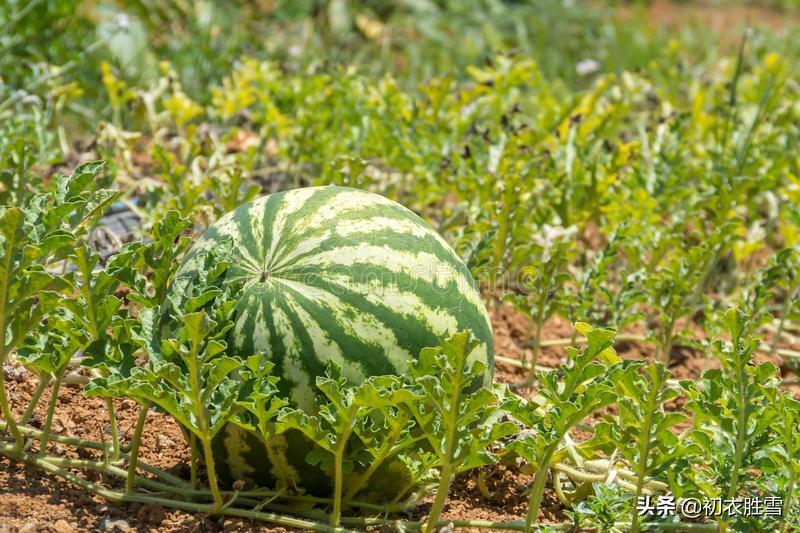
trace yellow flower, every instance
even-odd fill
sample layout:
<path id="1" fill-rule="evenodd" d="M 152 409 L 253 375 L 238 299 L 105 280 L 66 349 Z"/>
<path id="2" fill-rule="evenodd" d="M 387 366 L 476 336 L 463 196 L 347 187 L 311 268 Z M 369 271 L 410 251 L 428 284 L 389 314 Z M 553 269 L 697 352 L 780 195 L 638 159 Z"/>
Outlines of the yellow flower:
<path id="1" fill-rule="evenodd" d="M 782 60 L 781 55 L 776 52 L 771 52 L 765 56 L 763 62 L 764 66 L 768 72 L 773 73 L 778 72 L 781 66 Z"/>

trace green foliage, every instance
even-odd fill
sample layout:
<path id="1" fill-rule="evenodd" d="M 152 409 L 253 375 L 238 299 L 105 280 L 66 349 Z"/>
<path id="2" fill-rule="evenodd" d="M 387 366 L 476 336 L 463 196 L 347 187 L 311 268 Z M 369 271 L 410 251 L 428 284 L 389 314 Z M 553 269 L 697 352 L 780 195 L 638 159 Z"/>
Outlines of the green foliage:
<path id="1" fill-rule="evenodd" d="M 410 473 L 406 488 L 393 495 L 394 501 L 400 501 L 429 481 L 434 468 L 439 470 L 438 511 L 431 513 L 430 525 L 436 523 L 453 477 L 460 472 L 491 463 L 497 458 L 490 448 L 517 430 L 513 423 L 498 421 L 501 392 L 478 386 L 482 382 L 485 371 L 481 363 L 470 361 L 469 356 L 478 343 L 465 331 L 445 340 L 441 347 L 425 349 L 412 367 L 406 379 L 395 376 L 375 376 L 358 385 L 349 384 L 334 364 L 330 365 L 325 375 L 317 378 L 316 386 L 320 394 L 318 414 L 312 414 L 289 406 L 286 401 L 275 395 L 277 390 L 275 378 L 267 377 L 256 381 L 251 390 L 236 403 L 245 409 L 233 419 L 239 426 L 260 436 L 265 443 L 288 430 L 300 431 L 313 445 L 305 461 L 318 466 L 334 480 L 331 526 L 338 527 L 342 508 L 368 487 L 372 477 L 389 461 L 400 461 Z"/>
<path id="2" fill-rule="evenodd" d="M 758 342 L 751 335 L 749 318 L 741 310 L 734 308 L 727 311 L 721 321 L 720 327 L 730 335 L 731 340 L 715 340 L 722 368 L 705 371 L 699 382 L 680 381 L 688 400 L 686 407 L 693 415 L 693 428 L 689 435 L 690 442 L 701 451 L 705 467 L 693 469 L 690 478 L 704 496 L 721 496 L 731 498 L 759 490 L 763 479 L 759 476 L 752 476 L 752 469 L 759 469 L 763 463 L 770 466 L 762 452 L 771 440 L 776 415 L 770 399 L 775 397 L 777 368 L 770 362 L 755 363 L 752 358 Z M 723 523 L 729 518 L 721 517 Z"/>
<path id="3" fill-rule="evenodd" d="M 410 416 L 390 417 L 402 409 L 403 398 L 409 396 L 408 392 L 401 389 L 401 379 L 394 376 L 372 376 L 359 386 L 349 386 L 337 366 L 330 366 L 325 376 L 317 377 L 316 386 L 325 398 L 320 406 L 318 415 L 309 415 L 298 409 L 284 409 L 279 415 L 276 425 L 278 432 L 295 429 L 301 432 L 317 446 L 306 459 L 312 464 L 319 464 L 334 481 L 332 527 L 338 527 L 343 497 L 349 498 L 358 493 L 386 458 L 399 452 L 415 441 L 408 438 Z M 398 500 L 404 494 L 398 494 Z M 400 438 L 405 433 L 407 438 Z"/>
<path id="4" fill-rule="evenodd" d="M 186 288 L 189 299 L 179 319 L 181 326 L 175 331 L 159 330 L 159 309 L 155 307 L 141 309 L 135 324 L 130 327 L 131 341 L 147 352 L 147 362 L 143 365 L 133 365 L 133 350 L 123 354 L 125 361 L 96 361 L 111 371 L 111 376 L 95 379 L 86 389 L 87 394 L 105 396 L 126 395 L 142 403 L 155 404 L 174 416 L 184 428 L 198 436 L 213 437 L 235 413 L 233 407 L 237 397 L 236 391 L 247 381 L 266 372 L 249 359 L 244 361 L 226 354 L 225 335 L 233 325 L 230 317 L 233 301 L 226 299 L 218 285 L 227 265 L 208 255 L 209 269 L 207 277 Z M 244 365 L 250 372 L 239 371 Z"/>
<path id="5" fill-rule="evenodd" d="M 89 163 L 78 168 L 69 176 L 57 177 L 54 192 L 36 194 L 25 200 L 23 207 L 1 206 L 0 212 L 0 366 L 11 352 L 22 344 L 26 336 L 39 326 L 47 315 L 63 303 L 57 292 L 72 287 L 72 276 L 55 274 L 52 270 L 55 265 L 66 260 L 80 235 L 84 234 L 116 196 L 115 192 L 100 188 L 103 163 Z M 46 326 L 56 335 L 52 340 L 40 337 L 30 343 L 26 357 L 41 373 L 60 373 L 64 368 L 72 350 L 80 345 L 80 332 L 65 333 L 67 315 L 62 315 Z M 0 407 L 18 446 L 22 446 L 22 438 L 17 429 L 6 398 L 4 381 L 0 376 Z M 43 355 L 42 351 L 51 349 L 55 352 Z"/>
<path id="6" fill-rule="evenodd" d="M 423 349 L 419 358 L 410 368 L 410 375 L 419 391 L 419 399 L 408 404 L 415 421 L 419 425 L 438 460 L 440 479 L 432 509 L 427 522 L 426 531 L 432 531 L 445 502 L 453 476 L 460 471 L 490 463 L 494 457 L 488 446 L 517 431 L 513 423 L 496 421 L 501 393 L 480 386 L 474 393 L 468 392 L 482 382 L 486 370 L 482 363 L 470 361 L 470 355 L 477 345 L 477 341 L 467 332 L 461 332 L 446 340 L 440 348 Z"/>
<path id="7" fill-rule="evenodd" d="M 613 340 L 616 334 L 613 330 L 594 329 L 585 324 L 578 324 L 579 329 L 587 337 L 588 345 L 580 352 L 572 347 L 568 351 L 569 362 L 563 369 L 563 377 L 557 372 L 548 372 L 541 376 L 541 389 L 536 399 L 527 401 L 520 398 L 512 398 L 504 404 L 504 409 L 531 431 L 520 433 L 509 445 L 509 449 L 535 466 L 534 483 L 525 524 L 528 531 L 537 518 L 550 461 L 567 433 L 590 414 L 611 404 L 617 399 L 615 384 L 622 374 L 635 372 L 635 367 L 624 368 L 613 349 Z"/>
<path id="8" fill-rule="evenodd" d="M 796 510 L 796 490 L 800 472 L 800 433 L 798 429 L 800 425 L 800 403 L 791 394 L 779 391 L 775 388 L 765 389 L 765 395 L 771 409 L 770 418 L 775 421 L 775 428 L 771 442 L 766 444 L 755 454 L 766 459 L 758 461 L 766 475 L 770 476 L 769 490 L 782 495 L 783 500 L 783 531 L 788 531 L 798 526 L 798 518 Z"/>
<path id="9" fill-rule="evenodd" d="M 596 425 L 594 439 L 610 454 L 617 453 L 635 468 L 635 489 L 633 501 L 637 502 L 645 492 L 652 493 L 652 489 L 646 488 L 646 484 L 653 479 L 667 480 L 677 498 L 691 489 L 687 474 L 695 457 L 690 445 L 683 442 L 675 432 L 675 426 L 688 421 L 688 415 L 681 412 L 665 412 L 665 405 L 675 400 L 681 394 L 676 390 L 665 386 L 670 374 L 662 364 L 657 362 L 640 368 L 639 371 L 622 374 L 616 384 L 619 395 L 617 402 L 619 413 L 616 417 L 607 417 L 608 421 Z M 631 531 L 639 531 L 639 511 L 634 507 L 631 513 Z"/>
<path id="10" fill-rule="evenodd" d="M 625 516 L 632 507 L 636 513 L 635 506 L 631 505 L 631 495 L 616 485 L 607 485 L 596 483 L 593 487 L 593 494 L 585 501 L 581 501 L 575 506 L 573 511 L 566 511 L 572 520 L 576 527 L 596 527 L 603 531 L 613 531 L 621 516 Z"/>
<path id="11" fill-rule="evenodd" d="M 226 335 L 232 326 L 231 313 L 234 303 L 218 285 L 228 265 L 213 253 L 207 255 L 208 268 L 206 276 L 185 287 L 185 294 L 188 298 L 178 318 L 180 326 L 177 330 L 158 330 L 159 312 L 157 307 L 140 310 L 137 326 L 131 334 L 131 339 L 147 352 L 147 363 L 134 366 L 131 351 L 120 351 L 124 359 L 120 362 L 106 359 L 100 363 L 110 371 L 108 376 L 95 378 L 85 389 L 86 395 L 110 397 L 127 396 L 146 406 L 156 405 L 174 417 L 189 434 L 192 441 L 196 439 L 201 443 L 214 502 L 214 509 L 219 510 L 223 503 L 218 488 L 211 448 L 211 441 L 236 413 L 236 402 L 242 389 L 249 390 L 269 371 L 269 367 L 262 365 L 257 354 L 244 360 L 227 353 Z M 170 311 L 177 312 L 173 306 Z"/>

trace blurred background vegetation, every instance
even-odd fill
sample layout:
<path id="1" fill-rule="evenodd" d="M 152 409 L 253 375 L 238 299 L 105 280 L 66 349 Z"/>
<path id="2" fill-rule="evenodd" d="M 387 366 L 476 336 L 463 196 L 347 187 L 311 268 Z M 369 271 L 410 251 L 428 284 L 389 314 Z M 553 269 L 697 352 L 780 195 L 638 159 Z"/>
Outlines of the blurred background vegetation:
<path id="1" fill-rule="evenodd" d="M 747 23 L 757 29 L 748 52 L 757 55 L 767 48 L 780 49 L 791 58 L 799 53 L 797 0 L 689 2 L 604 3 L 569 0 L 478 0 L 467 2 L 456 0 L 232 0 L 228 1 L 192 0 L 6 0 L 0 8 L 0 100 L 71 95 L 67 108 L 92 123 L 109 118 L 110 108 L 101 80 L 100 63 L 109 62 L 117 76 L 128 84 L 141 85 L 160 77 L 159 62 L 168 61 L 189 96 L 202 103 L 210 101 L 210 87 L 221 80 L 242 56 L 276 61 L 284 71 L 293 73 L 330 72 L 340 65 L 357 65 L 362 72 L 374 75 L 390 74 L 410 86 L 436 75 L 466 76 L 466 66 L 487 64 L 500 52 L 532 58 L 546 78 L 566 84 L 571 89 L 587 87 L 598 74 L 627 70 L 656 72 L 677 61 L 687 67 L 687 74 L 736 47 Z"/>

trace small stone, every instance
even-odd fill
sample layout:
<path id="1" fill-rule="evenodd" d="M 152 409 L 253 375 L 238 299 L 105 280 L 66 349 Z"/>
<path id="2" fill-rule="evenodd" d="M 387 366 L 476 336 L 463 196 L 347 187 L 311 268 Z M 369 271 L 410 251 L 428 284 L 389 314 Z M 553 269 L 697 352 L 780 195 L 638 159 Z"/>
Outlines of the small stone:
<path id="1" fill-rule="evenodd" d="M 454 526 L 452 522 L 442 527 L 438 530 L 438 533 L 452 533 L 455 531 Z"/>
<path id="2" fill-rule="evenodd" d="M 120 407 L 123 410 L 127 410 L 132 409 L 136 406 L 136 402 L 132 400 L 128 399 L 126 399 L 121 402 Z"/>
<path id="3" fill-rule="evenodd" d="M 74 528 L 65 520 L 61 519 L 52 524 L 52 529 L 57 533 L 74 533 Z"/>
<path id="4" fill-rule="evenodd" d="M 167 436 L 163 434 L 159 434 L 157 438 L 157 444 L 160 449 L 165 449 L 174 448 L 177 444 Z"/>
<path id="5" fill-rule="evenodd" d="M 6 379 L 20 383 L 26 381 L 28 373 L 24 367 L 18 365 L 4 364 L 2 370 L 4 374 Z"/>
<path id="6" fill-rule="evenodd" d="M 115 520 L 108 518 L 104 518 L 100 520 L 99 529 L 103 531 L 116 531 L 127 532 L 131 530 L 131 528 L 127 521 L 123 519 Z"/>
<path id="7" fill-rule="evenodd" d="M 20 533 L 36 533 L 39 531 L 39 527 L 37 523 L 30 523 L 19 527 L 21 528 L 17 531 Z"/>

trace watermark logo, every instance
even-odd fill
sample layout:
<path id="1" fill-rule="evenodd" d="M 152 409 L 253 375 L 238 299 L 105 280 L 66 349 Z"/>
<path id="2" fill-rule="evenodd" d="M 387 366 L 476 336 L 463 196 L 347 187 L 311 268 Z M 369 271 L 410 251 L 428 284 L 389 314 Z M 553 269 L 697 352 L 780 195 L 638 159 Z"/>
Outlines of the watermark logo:
<path id="1" fill-rule="evenodd" d="M 637 509 L 639 515 L 655 518 L 665 518 L 678 515 L 684 518 L 690 519 L 720 517 L 740 517 L 753 516 L 782 518 L 783 498 L 775 496 L 734 498 L 697 498 L 689 497 L 677 499 L 670 495 L 661 495 L 657 496 L 645 495 L 638 498 Z"/>

